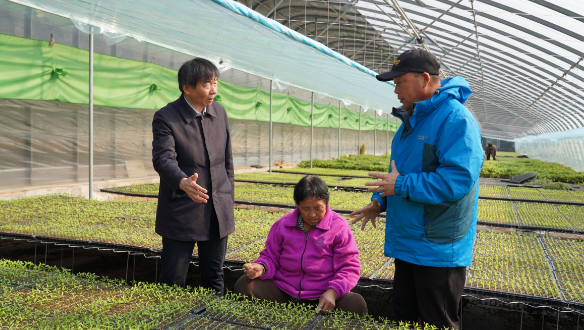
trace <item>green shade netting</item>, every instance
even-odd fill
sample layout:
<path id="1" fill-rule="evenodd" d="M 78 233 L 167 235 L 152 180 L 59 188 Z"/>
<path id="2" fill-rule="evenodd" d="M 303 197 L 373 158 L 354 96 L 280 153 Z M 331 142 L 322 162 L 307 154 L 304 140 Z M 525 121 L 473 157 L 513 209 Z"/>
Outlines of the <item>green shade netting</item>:
<path id="1" fill-rule="evenodd" d="M 0 50 L 2 54 L 0 58 L 0 98 L 29 100 L 56 101 L 78 104 L 88 104 L 89 74 L 88 51 L 56 43 L 50 48 L 48 42 L 0 34 Z M 177 71 L 151 63 L 130 60 L 94 53 L 94 104 L 98 106 L 143 109 L 158 109 L 180 97 L 180 92 L 177 86 Z M 216 100 L 226 108 L 229 119 L 269 121 L 270 107 L 270 92 L 262 89 L 239 86 L 220 81 Z M 273 122 L 305 126 L 310 126 L 311 103 L 285 94 L 273 93 Z M 339 124 L 339 105 L 314 104 L 314 127 L 338 128 Z M 359 130 L 359 113 L 342 107 L 341 112 L 341 128 Z M 396 131 L 398 126 L 384 116 L 377 119 L 376 129 Z M 361 130 L 373 130 L 376 121 L 375 116 L 364 113 L 361 116 Z"/>

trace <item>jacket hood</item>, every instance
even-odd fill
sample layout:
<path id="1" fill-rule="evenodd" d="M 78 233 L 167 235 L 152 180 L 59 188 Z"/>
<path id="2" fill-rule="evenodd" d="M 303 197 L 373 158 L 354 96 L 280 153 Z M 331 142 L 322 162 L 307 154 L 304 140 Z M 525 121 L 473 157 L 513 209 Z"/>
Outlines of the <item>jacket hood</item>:
<path id="1" fill-rule="evenodd" d="M 455 76 L 457 77 L 448 78 L 441 80 L 441 87 L 439 87 L 433 97 L 427 100 L 415 103 L 415 116 L 422 116 L 433 111 L 435 109 L 442 103 L 449 98 L 453 98 L 463 105 L 472 93 L 469 83 L 461 76 Z"/>

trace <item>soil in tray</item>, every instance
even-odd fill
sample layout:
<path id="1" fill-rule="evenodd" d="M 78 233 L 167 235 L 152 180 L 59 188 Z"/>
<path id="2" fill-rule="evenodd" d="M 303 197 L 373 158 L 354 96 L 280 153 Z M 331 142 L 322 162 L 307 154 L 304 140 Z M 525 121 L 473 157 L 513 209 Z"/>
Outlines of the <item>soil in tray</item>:
<path id="1" fill-rule="evenodd" d="M 202 316 L 220 319 L 237 323 L 250 324 L 257 326 L 284 329 L 305 329 L 316 317 L 315 309 L 311 306 L 299 304 L 288 304 L 286 308 L 282 308 L 280 304 L 266 301 L 241 299 L 241 301 L 235 301 L 238 299 L 234 295 L 228 294 L 225 299 L 217 301 L 209 306 Z"/>
<path id="2" fill-rule="evenodd" d="M 241 329 L 242 327 L 234 324 L 220 321 L 213 320 L 208 318 L 203 317 L 195 317 L 191 319 L 186 322 L 181 326 L 175 329 L 181 330 L 202 329 L 214 330 L 225 329 Z"/>
<path id="3" fill-rule="evenodd" d="M 318 330 L 326 330 L 349 329 L 374 329 L 378 330 L 389 329 L 397 329 L 396 324 L 392 324 L 388 319 L 386 324 L 376 322 L 372 320 L 371 321 L 361 320 L 354 319 L 347 316 L 343 317 L 341 313 L 337 313 L 338 317 L 333 317 L 325 316 L 317 323 L 313 329 Z"/>

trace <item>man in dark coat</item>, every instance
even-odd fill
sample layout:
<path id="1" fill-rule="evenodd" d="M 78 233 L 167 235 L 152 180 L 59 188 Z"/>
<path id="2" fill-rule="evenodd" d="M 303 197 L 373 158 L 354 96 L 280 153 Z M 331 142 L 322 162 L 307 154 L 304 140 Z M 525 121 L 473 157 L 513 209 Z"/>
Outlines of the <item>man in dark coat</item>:
<path id="1" fill-rule="evenodd" d="M 217 92 L 218 69 L 209 61 L 198 57 L 184 63 L 178 73 L 179 90 L 183 93 L 176 101 L 170 103 L 155 113 L 152 125 L 153 131 L 153 167 L 161 176 L 155 230 L 162 238 L 163 246 L 160 281 L 165 284 L 184 286 L 194 246 L 198 245 L 198 252 L 202 286 L 223 293 L 223 267 L 228 235 L 234 231 L 234 170 L 227 114 L 223 106 L 213 100 Z"/>
<path id="2" fill-rule="evenodd" d="M 490 141 L 485 149 L 486 160 L 490 160 L 490 156 L 492 155 L 494 160 L 497 160 L 496 155 L 496 146 L 492 144 Z"/>

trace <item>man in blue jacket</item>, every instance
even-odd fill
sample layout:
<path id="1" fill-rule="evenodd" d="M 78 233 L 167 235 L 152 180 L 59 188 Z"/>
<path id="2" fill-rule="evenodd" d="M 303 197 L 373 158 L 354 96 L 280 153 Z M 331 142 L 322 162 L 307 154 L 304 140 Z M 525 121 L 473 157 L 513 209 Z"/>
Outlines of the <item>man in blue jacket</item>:
<path id="1" fill-rule="evenodd" d="M 462 295 L 466 277 L 466 267 L 471 264 L 476 227 L 478 196 L 478 179 L 484 159 L 479 126 L 470 111 L 463 105 L 471 94 L 469 84 L 461 77 L 448 78 L 441 81 L 439 77 L 439 63 L 434 55 L 422 49 L 405 51 L 397 58 L 391 71 L 377 76 L 380 81 L 394 80 L 396 93 L 403 107 L 393 109 L 393 115 L 401 119 L 402 123 L 393 140 L 389 174 L 368 173 L 382 181 L 368 183 L 373 194 L 371 203 L 353 213 L 356 217 L 353 222 L 363 219 L 362 230 L 369 220 L 375 227 L 375 218 L 384 210 L 387 215 L 384 252 L 386 256 L 395 258 L 395 271 L 392 303 L 397 320 L 432 324 L 441 328 L 445 326 L 456 329 L 460 327 Z"/>

